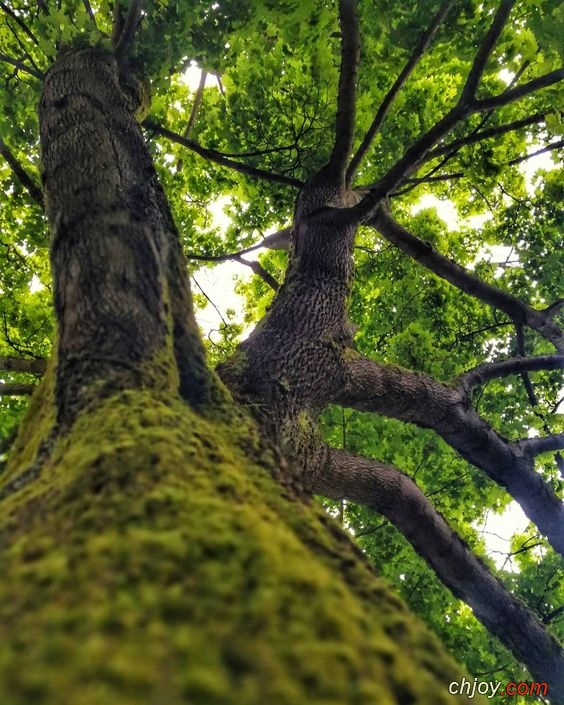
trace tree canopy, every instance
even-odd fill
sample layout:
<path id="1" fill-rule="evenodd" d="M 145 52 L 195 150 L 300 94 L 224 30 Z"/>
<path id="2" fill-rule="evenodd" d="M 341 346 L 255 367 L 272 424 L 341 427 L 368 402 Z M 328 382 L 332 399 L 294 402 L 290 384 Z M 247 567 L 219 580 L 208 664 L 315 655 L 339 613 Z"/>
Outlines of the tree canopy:
<path id="1" fill-rule="evenodd" d="M 424 2 L 287 0 L 122 2 L 8 0 L 0 2 L 0 317 L 0 460 L 3 468 L 29 396 L 43 374 L 56 337 L 49 252 L 49 225 L 56 228 L 57 216 L 43 189 L 37 108 L 46 76 L 59 55 L 84 46 L 110 50 L 125 65 L 124 81 L 139 98 L 136 113 L 172 212 L 192 272 L 230 260 L 248 266 L 249 275 L 237 284 L 246 306 L 243 321 L 225 310 L 218 331 L 204 337 L 209 357 L 236 398 L 252 409 L 288 393 L 293 401 L 276 418 L 282 447 L 292 435 L 287 454 L 306 468 L 303 483 L 356 539 L 365 553 L 472 673 L 504 681 L 543 679 L 543 662 L 556 683 L 562 681 L 564 625 L 564 521 L 563 333 L 564 173 L 561 168 L 564 4 L 555 0 Z M 329 332 L 344 362 L 333 390 L 301 403 L 294 371 L 276 367 L 277 392 L 261 380 L 254 387 L 240 371 L 241 351 L 260 368 L 258 354 L 283 340 L 286 311 L 299 315 L 292 296 L 293 277 L 321 286 L 331 265 L 331 286 L 346 280 L 335 306 L 346 312 Z M 511 537 L 503 563 L 488 556 L 482 528 L 489 515 L 502 513 L 513 499 L 521 505 L 531 524 Z M 321 218 L 351 249 L 339 250 L 319 274 L 320 254 L 310 242 Z M 191 86 L 185 74 L 192 65 L 201 71 L 200 87 Z M 304 320 L 318 304 L 301 292 Z M 218 207 L 229 217 L 225 229 L 213 225 Z M 199 309 L 209 305 L 205 291 L 194 290 Z M 535 642 L 536 654 L 527 653 L 527 642 Z M 315 188 L 332 192 L 321 200 Z"/>

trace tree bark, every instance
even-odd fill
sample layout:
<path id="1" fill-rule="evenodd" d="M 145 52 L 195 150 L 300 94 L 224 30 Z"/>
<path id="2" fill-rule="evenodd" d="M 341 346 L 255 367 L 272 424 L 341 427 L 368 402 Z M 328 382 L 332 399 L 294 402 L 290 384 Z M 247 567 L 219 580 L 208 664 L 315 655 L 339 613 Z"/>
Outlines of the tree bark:
<path id="1" fill-rule="evenodd" d="M 547 682 L 551 692 L 564 693 L 564 652 L 558 641 L 549 633 L 539 618 L 519 599 L 507 591 L 501 581 L 494 577 L 484 562 L 477 558 L 462 539 L 456 535 L 410 477 L 394 468 L 367 458 L 358 457 L 343 450 L 331 449 L 323 469 L 313 480 L 312 491 L 334 499 L 347 499 L 372 508 L 390 520 L 410 542 L 419 555 L 423 557 L 453 594 L 471 607 L 477 617 L 488 630 L 502 641 L 522 663 L 527 665 L 534 679 Z"/>
<path id="2" fill-rule="evenodd" d="M 52 258 L 59 333 L 56 368 L 47 372 L 32 402 L 3 477 L 0 511 L 0 566 L 0 701 L 14 705 L 134 704 L 251 705 L 302 703 L 344 705 L 471 702 L 464 696 L 450 696 L 447 685 L 463 676 L 431 635 L 374 574 L 358 550 L 314 502 L 298 498 L 272 478 L 286 467 L 243 410 L 235 406 L 206 365 L 194 322 L 187 277 L 169 210 L 132 114 L 136 105 L 112 55 L 98 50 L 82 50 L 62 55 L 46 77 L 40 113 L 45 192 L 52 231 Z M 283 360 L 294 355 L 305 362 L 308 346 L 332 359 L 334 343 L 311 334 L 293 345 L 288 337 L 288 298 L 296 286 L 304 294 L 306 307 L 334 296 L 340 314 L 320 307 L 316 333 L 347 336 L 342 312 L 350 280 L 348 258 L 340 272 L 321 270 L 303 242 L 315 243 L 320 231 L 315 226 L 297 230 L 296 263 L 278 307 L 252 341 L 279 346 L 279 358 L 259 369 L 258 388 L 278 401 L 286 415 L 299 406 L 299 395 L 286 393 L 297 381 L 281 377 Z M 329 395 L 331 385 L 303 391 L 321 405 Z M 342 285 L 328 289 L 335 276 Z M 341 248 L 340 236 L 328 245 Z"/>

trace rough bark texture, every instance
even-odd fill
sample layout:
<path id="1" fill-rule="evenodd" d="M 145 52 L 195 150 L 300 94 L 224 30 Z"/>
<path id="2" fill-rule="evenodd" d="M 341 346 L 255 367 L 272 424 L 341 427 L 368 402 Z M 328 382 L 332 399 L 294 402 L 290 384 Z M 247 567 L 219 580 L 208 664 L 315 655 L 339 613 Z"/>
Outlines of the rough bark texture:
<path id="1" fill-rule="evenodd" d="M 473 464 L 482 469 L 496 482 L 506 488 L 557 551 L 564 555 L 564 505 L 534 469 L 534 456 L 525 452 L 518 443 L 510 443 L 487 424 L 471 406 L 465 390 L 438 382 L 423 374 L 413 373 L 398 367 L 380 365 L 359 355 L 351 354 L 347 361 L 346 382 L 338 399 L 343 405 L 396 418 L 435 430 L 448 443 Z"/>
<path id="2" fill-rule="evenodd" d="M 62 55 L 46 78 L 41 114 L 45 188 L 53 234 L 52 254 L 59 328 L 58 365 L 46 375 L 32 403 L 6 470 L 1 504 L 0 661 L 0 701 L 6 705 L 139 705 L 181 705 L 295 705 L 435 704 L 466 701 L 465 697 L 448 695 L 448 684 L 463 676 L 429 633 L 373 573 L 350 542 L 313 502 L 299 500 L 271 477 L 279 471 L 278 459 L 263 443 L 254 423 L 233 405 L 206 368 L 193 321 L 186 275 L 169 212 L 131 113 L 135 106 L 112 57 L 95 49 Z M 257 366 L 254 386 L 246 384 L 247 397 L 272 399 L 270 422 L 284 421 L 280 433 L 300 425 L 300 410 L 320 407 L 335 391 L 334 381 L 300 390 L 300 364 L 333 367 L 350 332 L 343 309 L 350 284 L 350 252 L 354 230 L 339 231 L 329 243 L 318 207 L 325 184 L 311 186 L 298 204 L 294 263 L 276 306 L 242 355 Z M 319 311 L 316 325 L 293 337 L 296 295 L 304 308 Z M 261 364 L 260 347 L 277 351 Z M 330 198 L 344 198 L 337 186 Z M 329 247 L 334 256 L 320 258 Z"/>
<path id="3" fill-rule="evenodd" d="M 84 50 L 63 55 L 46 76 L 40 110 L 44 186 L 48 217 L 52 227 L 51 259 L 55 286 L 55 304 L 59 325 L 57 385 L 58 420 L 67 425 L 88 399 L 83 398 L 97 379 L 96 395 L 110 393 L 116 389 L 146 386 L 158 388 L 175 382 L 166 378 L 171 368 L 155 357 L 165 349 L 167 340 L 172 338 L 181 392 L 188 401 L 199 406 L 212 398 L 213 381 L 205 365 L 204 354 L 193 315 L 189 285 L 175 226 L 133 113 L 141 101 L 142 84 L 131 73 L 121 74 L 113 55 L 96 50 Z"/>
<path id="4" fill-rule="evenodd" d="M 345 451 L 332 449 L 323 471 L 315 479 L 314 491 L 334 499 L 348 499 L 372 508 L 391 520 L 435 571 L 454 595 L 471 607 L 476 617 L 496 636 L 509 647 L 514 655 L 527 665 L 532 673 L 540 674 L 550 682 L 551 692 L 564 693 L 564 655 L 560 645 L 539 620 L 534 618 L 521 600 L 510 594 L 499 580 L 491 574 L 485 563 L 476 557 L 463 540 L 457 537 L 444 519 L 433 507 L 412 479 L 396 469 L 366 458 L 359 458 Z"/>
<path id="5" fill-rule="evenodd" d="M 352 252 L 356 230 L 354 226 L 335 224 L 335 209 L 348 206 L 355 197 L 345 190 L 342 179 L 335 177 L 331 167 L 319 172 L 301 191 L 296 204 L 291 257 L 285 280 L 267 314 L 247 340 L 241 344 L 239 353 L 220 369 L 220 373 L 239 400 L 254 407 L 262 423 L 290 455 L 299 458 L 300 466 L 306 476 L 324 460 L 319 455 L 315 422 L 318 412 L 333 400 L 345 382 L 343 360 L 346 345 L 351 343 L 354 329 L 347 315 L 347 303 L 352 280 Z"/>
<path id="6" fill-rule="evenodd" d="M 329 166 L 304 186 L 299 196 L 294 217 L 293 245 L 286 279 L 262 322 L 241 346 L 238 354 L 219 371 L 238 399 L 249 406 L 266 432 L 277 440 L 300 469 L 299 485 L 308 491 L 363 503 L 389 517 L 434 569 L 446 587 L 473 607 L 476 617 L 528 667 L 535 678 L 550 683 L 551 694 L 563 690 L 564 654 L 560 645 L 521 601 L 513 597 L 470 552 L 428 502 L 422 505 L 413 495 L 401 512 L 396 507 L 405 495 L 398 484 L 389 482 L 393 469 L 366 477 L 365 468 L 372 461 L 350 458 L 336 470 L 338 451 L 328 448 L 318 436 L 316 420 L 320 410 L 331 402 L 408 421 L 436 431 L 461 454 L 510 491 L 557 549 L 564 553 L 564 506 L 534 471 L 534 457 L 497 434 L 472 408 L 466 391 L 396 367 L 380 365 L 363 357 L 352 348 L 352 327 L 347 317 L 347 302 L 352 276 L 352 252 L 356 231 L 339 212 L 355 203 L 354 195 L 346 191 Z M 459 571 L 460 557 L 465 556 L 466 571 Z M 409 515 L 408 507 L 420 510 Z"/>

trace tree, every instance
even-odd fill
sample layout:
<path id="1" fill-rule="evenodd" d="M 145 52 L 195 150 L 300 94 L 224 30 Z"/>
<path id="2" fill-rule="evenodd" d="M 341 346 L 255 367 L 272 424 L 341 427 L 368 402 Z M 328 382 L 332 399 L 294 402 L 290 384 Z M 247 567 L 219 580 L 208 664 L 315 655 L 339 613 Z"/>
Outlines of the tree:
<path id="1" fill-rule="evenodd" d="M 560 5 L 530 2 L 406 4 L 390 9 L 344 0 L 337 3 L 146 3 L 1 3 L 2 31 L 4 193 L 4 326 L 5 368 L 12 372 L 3 394 L 29 393 L 31 375 L 44 373 L 50 332 L 44 293 L 29 290 L 32 273 L 47 282 L 42 252 L 48 220 L 56 332 L 55 351 L 21 425 L 3 474 L 2 688 L 5 702 L 89 702 L 161 702 L 444 702 L 457 672 L 434 642 L 368 569 L 365 558 L 311 499 L 312 493 L 346 503 L 347 523 L 358 530 L 371 523 L 361 505 L 390 519 L 441 580 L 539 681 L 548 682 L 550 702 L 563 702 L 564 653 L 557 639 L 562 593 L 556 577 L 564 547 L 564 511 L 557 465 L 536 458 L 564 447 L 557 411 L 564 347 L 560 318 L 557 195 L 563 191 L 560 172 L 549 171 L 533 196 L 527 195 L 519 165 L 536 152 L 552 153 L 561 146 L 557 92 L 564 75 L 558 54 Z M 195 320 L 184 249 L 193 261 L 244 257 L 259 245 L 275 249 L 250 265 L 259 277 L 247 291 L 250 304 L 264 314 L 249 337 L 237 344 L 227 325 L 217 372 L 211 371 Z M 487 503 L 499 506 L 514 497 L 543 537 L 541 557 L 522 562 L 521 585 L 505 586 L 478 552 L 470 525 Z M 428 191 L 452 197 L 468 215 L 486 203 L 494 217 L 480 232 L 447 232 L 435 214 L 410 210 Z M 230 195 L 231 226 L 224 238 L 211 234 L 196 201 Z M 465 525 L 457 512 L 444 518 L 422 491 L 438 478 L 465 505 Z M 186 114 L 188 91 L 180 76 L 191 59 L 218 78 L 222 91 L 205 91 L 205 74 Z M 502 243 L 512 247 L 516 262 L 494 273 L 479 263 L 485 246 Z M 415 481 L 393 465 L 418 456 L 431 467 Z M 272 227 L 277 231 L 255 243 L 251 236 Z M 508 378 L 523 380 L 511 399 Z M 430 437 L 445 442 L 429 457 Z M 341 420 L 340 448 L 336 444 L 335 420 Z M 379 416 L 403 422 L 385 426 Z M 461 524 L 459 538 L 448 520 Z"/>

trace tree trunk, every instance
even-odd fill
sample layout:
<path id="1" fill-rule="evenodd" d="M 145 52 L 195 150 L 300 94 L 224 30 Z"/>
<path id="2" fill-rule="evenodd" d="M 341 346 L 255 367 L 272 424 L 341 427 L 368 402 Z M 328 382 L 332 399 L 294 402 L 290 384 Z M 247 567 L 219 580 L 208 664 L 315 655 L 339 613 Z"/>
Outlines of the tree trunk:
<path id="1" fill-rule="evenodd" d="M 206 365 L 191 306 L 187 275 L 170 213 L 133 114 L 136 104 L 130 75 L 121 75 L 112 56 L 99 50 L 82 50 L 61 56 L 47 75 L 40 110 L 45 195 L 52 232 L 52 257 L 59 335 L 56 358 L 33 399 L 4 475 L 1 493 L 0 701 L 6 705 L 138 704 L 251 705 L 406 703 L 448 703 L 467 699 L 449 694 L 448 685 L 463 675 L 434 639 L 374 573 L 356 548 L 315 503 L 274 478 L 287 479 L 289 468 Z M 340 259 L 343 271 L 315 271 L 311 249 L 300 250 L 301 236 L 315 242 L 315 232 L 298 233 L 295 268 L 286 288 L 302 287 L 304 305 L 319 306 L 319 330 L 299 336 L 284 334 L 284 299 L 249 345 L 279 350 L 280 363 L 293 358 L 296 375 L 312 347 L 330 363 L 348 332 L 343 312 L 350 279 L 347 256 Z M 258 379 L 262 390 L 280 402 L 272 406 L 288 419 L 301 408 L 295 379 L 273 373 L 272 355 Z M 327 389 L 306 389 L 309 409 L 326 400 Z M 331 312 L 322 305 L 328 295 L 337 298 Z"/>

